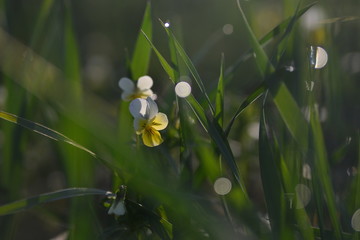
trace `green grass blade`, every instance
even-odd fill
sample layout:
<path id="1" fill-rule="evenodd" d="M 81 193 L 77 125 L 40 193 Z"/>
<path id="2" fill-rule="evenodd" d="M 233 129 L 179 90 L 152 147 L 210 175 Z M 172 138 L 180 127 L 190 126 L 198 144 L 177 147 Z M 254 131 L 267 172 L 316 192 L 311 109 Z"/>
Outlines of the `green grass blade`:
<path id="1" fill-rule="evenodd" d="M 63 189 L 58 191 L 42 194 L 32 197 L 7 204 L 0 206 L 0 216 L 17 213 L 17 212 L 26 210 L 33 207 L 46 203 L 63 199 L 72 198 L 81 196 L 94 195 L 105 195 L 109 192 L 102 190 L 98 189 L 86 188 L 70 188 L 68 189 Z"/>
<path id="2" fill-rule="evenodd" d="M 264 77 L 265 76 L 269 73 L 271 73 L 275 71 L 274 67 L 271 64 L 265 52 L 255 36 L 249 24 L 241 6 L 240 1 L 241 0 L 237 0 L 237 3 L 239 11 L 245 26 L 246 32 L 246 36 L 247 36 L 252 47 L 255 55 L 255 59 L 258 67 L 262 76 Z"/>
<path id="3" fill-rule="evenodd" d="M 143 33 L 140 31 L 138 35 L 137 39 L 131 60 L 130 68 L 131 70 L 131 74 L 133 79 L 138 79 L 138 78 L 147 74 L 150 62 L 151 52 L 151 46 L 149 46 L 148 42 Z M 141 26 L 141 30 L 146 34 L 147 37 L 150 41 L 152 38 L 152 29 L 151 8 L 151 4 L 148 0 L 146 7 L 143 19 Z"/>
<path id="4" fill-rule="evenodd" d="M 203 82 L 200 77 L 200 76 L 191 60 L 181 45 L 178 41 L 173 33 L 169 28 L 165 26 L 163 22 L 160 21 L 165 30 L 168 35 L 168 36 L 174 43 L 176 49 L 179 55 L 184 62 L 188 68 L 199 88 L 206 100 L 208 104 L 209 109 L 214 113 L 215 111 L 213 107 L 209 97 L 204 86 Z"/>
<path id="5" fill-rule="evenodd" d="M 216 101 L 215 110 L 215 118 L 217 119 L 220 126 L 223 127 L 224 113 L 224 56 L 222 53 L 221 61 L 220 74 L 218 82 L 217 90 L 216 94 L 216 98 L 215 103 Z"/>
<path id="6" fill-rule="evenodd" d="M 0 118 L 19 125 L 30 130 L 54 140 L 59 141 L 61 141 L 67 143 L 88 153 L 94 157 L 97 157 L 96 154 L 83 146 L 79 144 L 62 134 L 56 131 L 42 125 L 23 118 L 17 116 L 3 111 L 0 111 Z"/>
<path id="7" fill-rule="evenodd" d="M 308 137 L 308 127 L 305 119 L 297 103 L 289 91 L 284 82 L 271 82 L 273 83 L 268 82 L 269 88 L 273 98 L 273 100 L 283 120 L 289 131 L 294 138 L 304 151 L 307 149 Z"/>
<path id="8" fill-rule="evenodd" d="M 228 136 L 233 125 L 235 121 L 235 120 L 246 108 L 260 97 L 262 96 L 266 88 L 264 83 L 262 83 L 245 99 L 239 107 L 230 121 L 230 122 L 226 128 L 225 133 L 226 136 Z"/>
<path id="9" fill-rule="evenodd" d="M 173 68 L 166 60 L 157 49 L 154 45 L 151 40 L 146 34 L 145 32 L 141 30 L 142 33 L 145 37 L 147 41 L 150 45 L 151 47 L 154 51 L 160 63 L 165 71 L 168 75 L 172 82 L 175 82 L 176 77 L 175 72 Z"/>
<path id="10" fill-rule="evenodd" d="M 270 90 L 273 97 L 273 100 L 277 108 L 287 127 L 292 135 L 302 147 L 303 149 L 307 149 L 307 125 L 305 120 L 296 102 L 289 91 L 285 84 L 281 82 L 277 79 L 280 77 L 281 70 L 275 71 L 274 67 L 271 64 L 266 54 L 252 31 L 252 30 L 241 7 L 239 0 L 237 0 L 238 6 L 240 12 L 246 28 L 248 38 L 256 56 L 255 59 L 258 66 L 261 72 L 262 76 L 264 76 L 266 80 L 265 82 Z M 290 30 L 292 25 L 286 28 L 287 34 Z M 294 21 L 296 14 L 291 18 Z M 291 19 L 288 25 L 292 23 Z"/>
<path id="11" fill-rule="evenodd" d="M 268 127 L 266 126 L 265 113 L 263 108 L 262 113 L 260 119 L 259 142 L 259 160 L 261 177 L 265 196 L 266 204 L 269 216 L 272 232 L 274 239 L 287 239 L 291 236 L 288 227 L 284 224 L 286 223 L 285 218 L 286 214 L 284 192 L 281 179 L 282 175 L 279 170 L 280 168 L 279 164 L 276 160 L 281 159 L 274 152 L 272 149 L 271 142 L 268 136 L 267 137 Z"/>
<path id="12" fill-rule="evenodd" d="M 69 95 L 72 95 L 76 101 L 80 101 L 82 97 L 81 75 L 80 64 L 80 60 L 77 43 L 75 34 L 73 26 L 73 22 L 71 14 L 71 8 L 69 3 L 65 8 L 64 25 L 64 70 L 65 76 L 67 80 L 70 84 Z M 75 102 L 76 105 L 80 102 Z"/>
<path id="13" fill-rule="evenodd" d="M 342 232 L 340 223 L 337 214 L 337 210 L 335 198 L 335 193 L 334 193 L 330 177 L 330 172 L 328 163 L 327 158 L 326 149 L 323 136 L 322 129 L 320 123 L 319 117 L 314 105 L 311 105 L 311 111 L 310 120 L 312 137 L 313 143 L 313 152 L 315 159 L 314 163 L 315 167 L 316 174 L 320 179 L 324 194 L 327 202 L 330 219 L 334 228 L 334 232 L 336 239 L 342 239 Z"/>
<path id="14" fill-rule="evenodd" d="M 239 172 L 231 150 L 229 144 L 223 131 L 219 124 L 213 119 L 213 115 L 211 116 L 206 116 L 204 109 L 202 107 L 193 96 L 192 93 L 186 100 L 206 132 L 208 132 L 213 141 L 215 142 L 233 174 L 237 182 L 241 187 L 243 192 L 247 196 L 246 190 L 242 180 L 241 180 Z M 164 69 L 169 75 L 170 79 L 174 79 L 176 75 L 175 76 L 175 71 L 168 63 L 158 50 L 157 52 L 155 47 L 148 38 L 147 38 L 152 47 L 157 55 L 160 62 Z M 176 38 L 171 38 L 174 43 L 176 43 Z M 179 55 L 182 54 L 178 51 Z"/>
<path id="15" fill-rule="evenodd" d="M 224 159 L 231 171 L 237 183 L 238 183 L 246 197 L 248 197 L 247 194 L 246 188 L 242 179 L 241 179 L 239 171 L 235 160 L 229 144 L 227 138 L 218 122 L 213 116 L 207 115 L 208 129 L 209 134 L 212 139 L 215 143 L 218 149 L 221 153 Z"/>
<path id="16" fill-rule="evenodd" d="M 259 40 L 259 44 L 263 45 L 267 45 L 266 44 L 277 36 L 284 33 L 287 29 L 289 24 L 293 19 L 293 17 L 289 17 L 283 21 L 264 36 Z M 253 49 L 249 49 L 246 53 L 242 55 L 230 66 L 226 69 L 225 73 L 225 77 L 227 77 L 233 73 L 240 65 L 240 64 L 248 59 L 253 56 Z M 299 10 L 298 14 L 295 15 L 295 20 L 297 20 L 313 6 L 317 3 L 315 2 L 310 4 Z"/>

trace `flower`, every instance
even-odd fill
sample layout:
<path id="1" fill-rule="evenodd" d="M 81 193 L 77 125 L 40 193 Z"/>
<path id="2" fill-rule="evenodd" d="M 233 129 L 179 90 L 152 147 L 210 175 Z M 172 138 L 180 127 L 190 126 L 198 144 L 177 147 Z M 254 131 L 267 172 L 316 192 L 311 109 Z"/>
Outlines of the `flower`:
<path id="1" fill-rule="evenodd" d="M 153 79 L 149 76 L 143 76 L 138 79 L 136 86 L 135 87 L 134 81 L 130 80 L 130 79 L 125 77 L 120 79 L 118 85 L 119 83 L 119 87 L 123 90 L 122 96 L 121 96 L 123 100 L 128 101 L 133 100 L 137 98 L 144 98 L 144 99 L 150 96 L 154 98 L 155 96 L 151 88 L 153 84 Z"/>
<path id="2" fill-rule="evenodd" d="M 138 98 L 132 101 L 129 106 L 131 114 L 134 118 L 134 128 L 137 134 L 142 136 L 143 143 L 148 147 L 152 147 L 160 145 L 163 141 L 163 140 L 158 130 L 162 130 L 166 128 L 168 124 L 168 120 L 166 114 L 158 112 L 158 106 L 151 97 L 147 97 L 146 99 Z"/>

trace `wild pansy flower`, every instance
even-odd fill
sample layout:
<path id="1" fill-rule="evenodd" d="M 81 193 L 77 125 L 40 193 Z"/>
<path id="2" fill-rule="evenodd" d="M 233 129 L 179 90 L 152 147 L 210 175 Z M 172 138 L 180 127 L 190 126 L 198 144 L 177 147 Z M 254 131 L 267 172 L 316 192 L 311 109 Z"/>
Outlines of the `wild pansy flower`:
<path id="1" fill-rule="evenodd" d="M 134 118 L 134 127 L 136 134 L 141 135 L 144 145 L 151 147 L 157 146 L 161 144 L 163 140 L 158 130 L 162 130 L 166 128 L 168 124 L 168 120 L 166 114 L 158 112 L 158 106 L 151 97 L 147 97 L 146 99 L 138 98 L 132 101 L 129 106 L 131 114 Z"/>
<path id="2" fill-rule="evenodd" d="M 128 101 L 135 100 L 133 99 L 140 98 L 144 98 L 150 97 L 155 98 L 155 95 L 151 89 L 153 82 L 152 78 L 149 76 L 143 76 L 138 79 L 138 80 L 135 87 L 134 81 L 130 80 L 130 79 L 125 77 L 120 79 L 118 85 L 119 83 L 119 87 L 123 90 L 122 96 L 121 96 L 123 100 Z"/>

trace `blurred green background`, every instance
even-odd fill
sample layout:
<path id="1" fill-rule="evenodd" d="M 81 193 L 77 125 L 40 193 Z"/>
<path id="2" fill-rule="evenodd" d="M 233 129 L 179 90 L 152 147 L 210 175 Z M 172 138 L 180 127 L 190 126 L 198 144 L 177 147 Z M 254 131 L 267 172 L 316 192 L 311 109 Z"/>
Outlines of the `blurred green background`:
<path id="1" fill-rule="evenodd" d="M 147 1 L 115 0 L 40 1 L 30 0 L 2 0 L 0 10 L 1 39 L 7 34 L 18 42 L 27 46 L 66 76 L 80 79 L 84 95 L 90 93 L 99 105 L 90 105 L 112 124 L 116 125 L 121 93 L 117 83 L 120 78 L 129 75 L 126 62 L 133 51 Z M 311 46 L 321 46 L 327 51 L 329 58 L 327 66 L 315 75 L 318 87 L 317 97 L 319 108 L 323 110 L 323 129 L 331 167 L 331 174 L 335 190 L 339 196 L 346 195 L 349 184 L 357 173 L 357 146 L 360 117 L 360 10 L 360 2 L 356 0 L 337 1 L 333 0 L 320 1 L 301 18 L 292 35 L 282 65 L 295 67 L 293 82 L 286 83 L 302 107 L 301 88 L 305 86 L 306 74 L 302 73 Z M 84 154 L 67 150 L 64 145 L 5 122 L 0 122 L 1 169 L 0 204 L 29 196 L 73 186 L 84 187 L 94 187 L 112 191 L 112 173 L 102 165 Z M 152 4 L 153 30 L 153 42 L 165 56 L 169 56 L 168 39 L 158 19 L 168 22 L 197 68 L 209 92 L 214 91 L 219 75 L 221 53 L 225 54 L 225 69 L 231 66 L 250 48 L 235 1 L 201 0 L 154 0 Z M 45 94 L 41 91 L 36 93 L 26 88 L 21 79 L 10 73 L 22 72 L 21 65 L 6 66 L 7 60 L 2 56 L 11 41 L 1 41 L 0 52 L 2 76 L 0 82 L 0 109 L 4 110 L 56 129 L 110 159 L 115 158 L 97 138 L 101 133 L 101 128 L 89 134 L 62 112 L 55 102 L 61 100 L 61 96 L 51 97 L 56 90 L 51 88 Z M 69 227 L 69 210 L 72 206 L 68 200 L 62 200 L 13 216 L 0 218 L 0 239 L 8 239 L 50 239 L 67 231 Z M 261 211 L 265 211 L 262 189 L 259 182 L 257 134 L 259 111 L 256 104 L 247 109 L 236 123 L 230 137 L 231 147 L 249 187 L 249 194 Z M 251 0 L 242 2 L 244 10 L 257 37 L 263 36 L 282 21 L 293 14 L 299 2 L 291 0 Z M 225 123 L 229 120 L 241 102 L 262 80 L 254 61 L 251 59 L 239 65 L 235 70 L 229 70 L 233 79 L 225 85 Z M 159 104 L 170 114 L 170 103 L 174 98 L 171 84 L 157 59 L 153 56 L 148 74 L 154 79 L 154 91 L 164 100 Z M 102 208 L 100 198 L 84 200 L 77 205 L 78 212 L 90 210 L 100 228 L 112 220 Z M 74 39 L 68 39 L 76 51 L 69 52 L 70 47 L 63 42 L 70 25 Z M 67 156 L 83 159 L 88 163 L 74 167 Z M 265 49 L 270 54 L 274 47 L 270 42 Z M 24 52 L 24 58 L 31 57 L 31 53 Z M 302 1 L 303 7 L 312 1 Z M 62 95 L 66 103 L 67 95 Z"/>

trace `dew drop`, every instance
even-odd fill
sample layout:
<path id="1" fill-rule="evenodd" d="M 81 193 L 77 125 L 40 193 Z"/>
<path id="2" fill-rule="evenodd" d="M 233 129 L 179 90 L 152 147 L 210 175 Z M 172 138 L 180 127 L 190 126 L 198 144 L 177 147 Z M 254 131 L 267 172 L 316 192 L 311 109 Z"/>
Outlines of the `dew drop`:
<path id="1" fill-rule="evenodd" d="M 233 25 L 231 24 L 225 24 L 222 29 L 224 34 L 227 35 L 231 35 L 233 32 Z"/>
<path id="2" fill-rule="evenodd" d="M 316 69 L 320 69 L 324 67 L 327 63 L 328 59 L 328 55 L 326 51 L 321 47 L 316 47 L 316 53 L 315 64 L 314 68 Z"/>
<path id="3" fill-rule="evenodd" d="M 305 179 L 311 180 L 312 178 L 311 173 L 311 169 L 310 165 L 306 163 L 305 165 L 304 163 L 302 170 L 302 174 Z"/>
<path id="4" fill-rule="evenodd" d="M 354 230 L 360 232 L 360 209 L 356 210 L 352 217 L 351 221 L 351 225 Z"/>
<path id="5" fill-rule="evenodd" d="M 259 122 L 252 122 L 254 123 L 250 123 L 247 129 L 247 132 L 250 137 L 256 140 L 259 138 L 259 129 L 260 125 Z"/>
<path id="6" fill-rule="evenodd" d="M 306 90 L 311 92 L 312 91 L 313 91 L 315 83 L 313 82 L 315 81 L 307 81 L 305 82 L 306 86 Z"/>
<path id="7" fill-rule="evenodd" d="M 353 167 L 347 169 L 347 171 L 346 171 L 348 176 L 351 177 L 356 176 L 358 172 L 356 167 L 353 166 Z"/>
<path id="8" fill-rule="evenodd" d="M 296 208 L 299 209 L 306 207 L 310 201 L 311 199 L 311 190 L 306 185 L 302 184 L 298 184 L 297 186 L 296 184 L 295 190 L 297 198 L 296 204 Z"/>
<path id="9" fill-rule="evenodd" d="M 170 27 L 170 22 L 165 22 L 164 25 L 167 29 L 168 28 Z"/>
<path id="10" fill-rule="evenodd" d="M 214 184 L 214 190 L 217 194 L 221 195 L 225 195 L 229 193 L 231 191 L 232 187 L 231 181 L 228 179 L 224 177 L 217 179 Z"/>
<path id="11" fill-rule="evenodd" d="M 294 72 L 295 71 L 295 67 L 291 65 L 290 66 L 286 66 L 285 69 L 286 71 L 290 72 Z"/>
<path id="12" fill-rule="evenodd" d="M 177 95 L 178 96 L 182 98 L 185 98 L 189 96 L 191 92 L 191 86 L 186 82 L 180 82 L 176 84 L 175 88 L 175 92 Z"/>

